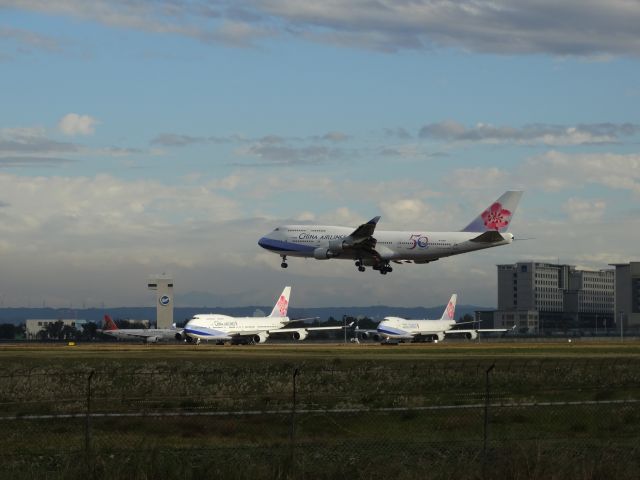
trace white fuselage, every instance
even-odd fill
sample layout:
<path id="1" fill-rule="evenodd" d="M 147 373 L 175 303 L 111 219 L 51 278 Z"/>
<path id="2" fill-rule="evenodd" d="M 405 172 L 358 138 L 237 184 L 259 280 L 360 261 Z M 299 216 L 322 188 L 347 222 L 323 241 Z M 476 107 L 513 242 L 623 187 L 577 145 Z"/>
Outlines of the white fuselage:
<path id="1" fill-rule="evenodd" d="M 128 329 L 106 330 L 102 330 L 101 332 L 106 335 L 121 339 L 136 339 L 150 341 L 174 339 L 177 332 L 175 329 L 157 329 L 151 328 L 149 329 Z"/>
<path id="2" fill-rule="evenodd" d="M 401 261 L 425 263 L 439 258 L 512 243 L 513 235 L 509 233 L 503 233 L 504 240 L 492 242 L 472 242 L 471 240 L 479 236 L 480 232 L 440 232 L 418 231 L 388 231 L 376 230 L 373 236 L 376 240 L 375 248 L 383 261 Z M 357 259 L 359 255 L 358 250 L 348 249 L 341 250 L 331 248 L 351 234 L 354 229 L 349 227 L 305 225 L 285 225 L 277 228 L 259 240 L 259 245 L 264 248 L 280 255 L 321 259 L 337 258 L 342 259 Z M 369 263 L 367 259 L 363 257 L 363 263 Z"/>
<path id="3" fill-rule="evenodd" d="M 289 323 L 289 317 L 235 317 L 219 314 L 197 314 L 184 326 L 184 332 L 191 337 L 205 340 L 219 337 L 220 332 L 229 335 L 255 335 L 261 332 L 267 333 L 272 330 L 276 330 L 282 328 L 285 324 Z"/>
<path id="4" fill-rule="evenodd" d="M 424 320 L 406 319 L 398 317 L 387 317 L 377 326 L 377 331 L 384 336 L 391 338 L 397 337 L 402 338 L 406 337 L 407 332 L 412 336 L 421 335 L 425 336 L 430 335 L 436 335 L 443 334 L 453 328 L 457 323 L 453 320 Z"/>

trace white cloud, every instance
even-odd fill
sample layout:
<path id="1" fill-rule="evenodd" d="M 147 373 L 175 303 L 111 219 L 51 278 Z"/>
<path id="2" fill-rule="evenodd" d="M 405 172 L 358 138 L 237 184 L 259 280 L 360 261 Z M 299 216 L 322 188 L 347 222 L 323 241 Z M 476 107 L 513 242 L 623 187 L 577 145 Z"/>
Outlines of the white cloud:
<path id="1" fill-rule="evenodd" d="M 88 115 L 81 115 L 74 113 L 68 113 L 59 120 L 58 124 L 58 128 L 63 134 L 71 136 L 80 135 L 92 135 L 95 131 L 95 127 L 99 122 L 94 118 Z"/>
<path id="2" fill-rule="evenodd" d="M 508 185 L 512 182 L 510 172 L 496 167 L 475 167 L 473 168 L 463 168 L 454 170 L 448 178 L 448 182 L 457 190 L 475 190 L 480 189 L 484 191 L 488 189 L 500 189 L 505 187 L 514 189 L 514 185 Z"/>
<path id="3" fill-rule="evenodd" d="M 429 206 L 424 201 L 417 199 L 404 198 L 401 199 L 383 202 L 380 203 L 382 214 L 385 219 L 386 223 L 396 225 L 405 225 L 407 228 L 410 224 L 415 227 L 420 225 L 425 226 L 430 224 L 434 226 L 436 216 Z"/>
<path id="4" fill-rule="evenodd" d="M 628 190 L 640 195 L 640 154 L 590 153 L 565 153 L 557 151 L 550 151 L 545 154 L 530 158 L 523 165 L 519 172 L 531 184 L 537 185 L 550 190 L 558 190 L 571 186 L 577 186 L 587 183 L 602 185 L 615 190 Z"/>
<path id="5" fill-rule="evenodd" d="M 503 144 L 510 143 L 524 145 L 537 145 L 560 146 L 583 145 L 618 143 L 624 137 L 632 137 L 640 133 L 640 125 L 628 123 L 618 124 L 610 123 L 584 124 L 572 126 L 541 124 L 527 125 L 523 127 L 499 126 L 484 123 L 480 123 L 468 128 L 456 121 L 443 121 L 426 125 L 421 128 L 419 134 L 420 138 L 452 142 L 473 142 L 493 144 Z"/>
<path id="6" fill-rule="evenodd" d="M 599 200 L 590 200 L 571 197 L 563 204 L 563 209 L 567 214 L 572 222 L 588 222 L 593 223 L 601 220 L 606 210 L 606 202 Z"/>

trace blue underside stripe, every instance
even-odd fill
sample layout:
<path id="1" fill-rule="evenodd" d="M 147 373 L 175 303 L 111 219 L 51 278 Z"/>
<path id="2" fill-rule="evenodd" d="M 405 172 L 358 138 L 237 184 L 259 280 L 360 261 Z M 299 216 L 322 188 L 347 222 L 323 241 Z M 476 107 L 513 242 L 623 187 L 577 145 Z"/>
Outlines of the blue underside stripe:
<path id="1" fill-rule="evenodd" d="M 199 330 L 187 328 L 183 330 L 188 334 L 213 337 L 226 337 L 230 335 L 228 333 L 213 330 L 209 331 Z"/>
<path id="2" fill-rule="evenodd" d="M 258 242 L 260 246 L 266 249 L 276 251 L 285 251 L 308 252 L 312 252 L 316 247 L 305 245 L 300 245 L 295 243 L 276 240 L 269 239 L 265 238 L 261 238 L 259 242 Z"/>
<path id="3" fill-rule="evenodd" d="M 390 335 L 403 336 L 411 336 L 410 333 L 402 330 L 387 329 L 381 328 L 377 328 L 378 332 Z"/>

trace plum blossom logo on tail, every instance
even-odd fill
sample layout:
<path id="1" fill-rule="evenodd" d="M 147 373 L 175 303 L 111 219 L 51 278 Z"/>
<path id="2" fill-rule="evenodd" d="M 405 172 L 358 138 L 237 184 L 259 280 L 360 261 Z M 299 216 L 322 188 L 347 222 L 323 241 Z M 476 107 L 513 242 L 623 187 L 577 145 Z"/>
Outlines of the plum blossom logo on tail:
<path id="1" fill-rule="evenodd" d="M 283 294 L 279 299 L 277 305 L 279 309 L 280 316 L 286 316 L 288 304 L 288 302 L 285 296 Z"/>
<path id="2" fill-rule="evenodd" d="M 508 226 L 512 213 L 510 210 L 504 209 L 500 203 L 496 202 L 483 212 L 481 216 L 484 222 L 484 225 L 490 230 L 499 230 L 504 227 Z"/>
<path id="3" fill-rule="evenodd" d="M 453 319 L 454 317 L 455 312 L 455 308 L 452 302 L 449 302 L 447 306 L 447 315 L 449 319 Z"/>

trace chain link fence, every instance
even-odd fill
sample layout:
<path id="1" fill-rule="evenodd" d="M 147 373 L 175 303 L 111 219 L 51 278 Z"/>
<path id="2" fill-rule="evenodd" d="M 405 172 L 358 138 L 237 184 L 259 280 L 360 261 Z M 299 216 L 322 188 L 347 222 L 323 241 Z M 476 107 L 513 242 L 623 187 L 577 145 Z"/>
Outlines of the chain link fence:
<path id="1" fill-rule="evenodd" d="M 314 365 L 275 364 L 199 369 L 167 366 L 144 370 L 102 370 L 54 371 L 46 369 L 17 370 L 0 376 L 0 478 L 390 478 L 408 479 L 419 478 L 636 478 L 640 469 L 640 361 L 606 359 L 595 361 L 454 362 L 405 364 L 381 363 Z"/>

